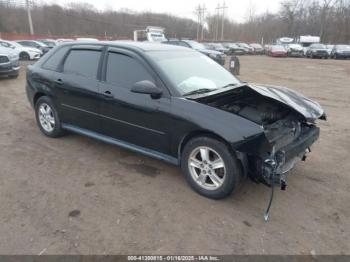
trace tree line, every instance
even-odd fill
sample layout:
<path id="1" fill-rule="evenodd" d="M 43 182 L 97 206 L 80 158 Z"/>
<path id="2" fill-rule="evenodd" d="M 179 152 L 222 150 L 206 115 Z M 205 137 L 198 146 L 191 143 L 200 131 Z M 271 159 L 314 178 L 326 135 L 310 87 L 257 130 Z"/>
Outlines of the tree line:
<path id="1" fill-rule="evenodd" d="M 234 17 L 225 17 L 224 22 L 224 40 L 251 42 L 258 42 L 271 43 L 278 38 L 283 36 L 295 38 L 301 35 L 319 35 L 324 43 L 350 43 L 350 0 L 283 0 L 277 13 L 266 12 L 262 14 L 256 14 L 254 6 L 250 6 L 247 12 L 245 22 L 241 23 L 236 22 Z M 100 11 L 90 4 L 78 3 L 73 3 L 63 6 L 51 4 L 32 5 L 31 9 L 35 34 L 80 36 L 87 35 L 117 39 L 132 39 L 132 32 L 137 29 L 144 29 L 147 25 L 165 27 L 167 36 L 173 38 L 196 38 L 198 25 L 196 21 L 167 14 L 147 12 L 135 12 L 127 9 L 115 11 L 111 10 Z M 10 0 L 0 0 L 0 32 L 15 33 L 28 33 L 29 29 L 26 10 L 24 6 Z M 208 41 L 221 40 L 217 35 L 217 29 L 221 30 L 222 17 L 208 14 L 205 20 L 204 39 Z"/>

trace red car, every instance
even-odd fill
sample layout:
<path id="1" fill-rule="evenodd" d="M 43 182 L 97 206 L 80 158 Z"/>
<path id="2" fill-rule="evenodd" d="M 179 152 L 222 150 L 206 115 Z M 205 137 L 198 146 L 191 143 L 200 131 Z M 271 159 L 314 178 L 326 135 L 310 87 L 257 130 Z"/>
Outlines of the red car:
<path id="1" fill-rule="evenodd" d="M 279 45 L 273 45 L 271 46 L 270 46 L 267 54 L 270 56 L 275 57 L 287 57 L 287 51 L 283 46 Z"/>

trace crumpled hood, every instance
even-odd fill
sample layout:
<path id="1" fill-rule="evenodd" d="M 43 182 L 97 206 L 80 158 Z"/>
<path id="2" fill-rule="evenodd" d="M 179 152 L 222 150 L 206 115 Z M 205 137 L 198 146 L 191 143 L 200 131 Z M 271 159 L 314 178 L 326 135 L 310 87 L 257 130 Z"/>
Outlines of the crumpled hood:
<path id="1" fill-rule="evenodd" d="M 318 103 L 308 98 L 297 92 L 284 87 L 280 87 L 265 85 L 249 84 L 243 87 L 250 88 L 261 95 L 265 96 L 282 103 L 286 105 L 290 108 L 293 109 L 301 114 L 305 117 L 307 121 L 311 121 L 312 122 L 317 119 L 321 118 L 322 119 L 327 119 L 324 111 Z"/>

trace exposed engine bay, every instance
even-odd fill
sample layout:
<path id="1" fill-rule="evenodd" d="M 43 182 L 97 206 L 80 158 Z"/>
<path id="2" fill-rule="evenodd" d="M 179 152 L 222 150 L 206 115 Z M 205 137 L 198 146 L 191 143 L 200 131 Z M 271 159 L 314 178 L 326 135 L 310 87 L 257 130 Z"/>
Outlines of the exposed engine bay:
<path id="1" fill-rule="evenodd" d="M 291 112 L 284 106 L 278 105 L 276 102 L 272 103 L 265 98 L 259 98 L 255 95 L 249 96 L 248 97 L 246 93 L 242 98 L 239 94 L 234 94 L 229 96 L 218 99 L 212 102 L 209 102 L 208 105 L 239 115 L 256 123 L 262 125 L 266 125 L 271 124 L 278 120 L 282 119 L 287 116 Z"/>

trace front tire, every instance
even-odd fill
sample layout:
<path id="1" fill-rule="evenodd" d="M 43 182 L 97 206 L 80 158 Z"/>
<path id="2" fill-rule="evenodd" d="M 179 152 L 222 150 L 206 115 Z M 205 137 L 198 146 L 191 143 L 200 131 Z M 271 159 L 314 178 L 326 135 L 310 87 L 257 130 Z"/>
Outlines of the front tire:
<path id="1" fill-rule="evenodd" d="M 226 144 L 213 138 L 207 137 L 198 137 L 189 141 L 184 148 L 181 159 L 181 169 L 191 187 L 198 193 L 208 198 L 215 199 L 221 199 L 230 195 L 235 189 L 239 183 L 242 172 L 238 160 L 231 152 Z"/>
<path id="2" fill-rule="evenodd" d="M 64 134 L 64 130 L 62 129 L 60 119 L 58 115 L 57 111 L 52 101 L 49 97 L 45 96 L 39 98 L 35 105 L 35 113 L 38 126 L 42 133 L 49 137 L 54 138 L 62 136 Z"/>

